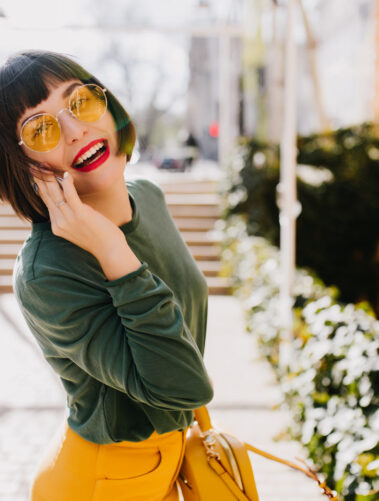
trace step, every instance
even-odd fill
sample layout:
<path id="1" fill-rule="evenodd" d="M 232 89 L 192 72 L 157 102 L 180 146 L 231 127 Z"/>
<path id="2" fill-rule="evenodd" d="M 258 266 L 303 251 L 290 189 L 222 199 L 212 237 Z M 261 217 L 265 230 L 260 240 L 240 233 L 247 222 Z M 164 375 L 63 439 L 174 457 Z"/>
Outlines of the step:
<path id="1" fill-rule="evenodd" d="M 208 277 L 214 276 L 215 278 L 220 273 L 221 269 L 221 263 L 218 261 L 209 261 L 205 260 L 203 261 L 199 260 L 201 261 L 197 261 L 197 264 L 200 269 L 205 276 Z"/>
<path id="2" fill-rule="evenodd" d="M 14 243 L 17 244 L 22 244 L 30 234 L 31 230 L 29 229 L 24 230 L 22 229 L 0 229 L 0 243 L 3 244 L 9 243 L 10 244 Z"/>
<path id="3" fill-rule="evenodd" d="M 181 218 L 213 218 L 218 219 L 220 216 L 220 210 L 218 206 L 195 206 L 183 205 L 180 204 L 176 205 L 171 205 L 168 207 L 171 214 L 174 218 L 180 217 Z"/>
<path id="4" fill-rule="evenodd" d="M 12 276 L 10 275 L 0 275 L 0 293 L 13 293 L 12 280 Z"/>
<path id="5" fill-rule="evenodd" d="M 174 205 L 197 206 L 214 206 L 218 207 L 220 201 L 218 195 L 214 194 L 167 194 L 165 197 L 168 206 Z"/>
<path id="6" fill-rule="evenodd" d="M 220 243 L 220 237 L 219 232 L 214 231 L 202 232 L 198 232 L 182 231 L 181 234 L 187 245 L 214 245 Z"/>
<path id="7" fill-rule="evenodd" d="M 196 261 L 218 261 L 220 258 L 220 250 L 218 246 L 194 246 L 188 245 L 189 249 L 192 255 Z"/>
<path id="8" fill-rule="evenodd" d="M 179 231 L 191 231 L 195 232 L 204 231 L 208 231 L 213 229 L 217 218 L 193 218 L 195 217 L 187 218 L 182 218 L 178 217 L 173 219 Z"/>
<path id="9" fill-rule="evenodd" d="M 217 193 L 219 183 L 212 181 L 192 181 L 187 183 L 181 182 L 164 183 L 160 183 L 160 187 L 161 187 L 165 194 L 173 193 L 178 194 L 192 193 L 201 194 L 206 193 L 212 194 Z"/>
<path id="10" fill-rule="evenodd" d="M 231 290 L 230 281 L 228 278 L 222 277 L 206 277 L 206 279 L 208 286 L 208 293 L 211 295 L 229 295 L 231 294 Z"/>
<path id="11" fill-rule="evenodd" d="M 1 243 L 0 246 L 0 260 L 5 259 L 16 259 L 17 255 L 19 252 L 22 246 L 21 244 L 11 244 Z"/>
<path id="12" fill-rule="evenodd" d="M 15 216 L 15 214 L 12 207 L 8 204 L 2 203 L 0 203 L 0 216 L 4 216 L 2 215 L 8 216 L 12 215 Z"/>
<path id="13" fill-rule="evenodd" d="M 4 216 L 4 215 L 0 217 L 0 229 L 29 229 L 31 228 L 31 224 L 27 222 L 22 220 L 15 215 L 11 216 Z"/>
<path id="14" fill-rule="evenodd" d="M 15 259 L 0 259 L 0 275 L 10 275 L 13 273 L 13 269 L 15 264 Z"/>
<path id="15" fill-rule="evenodd" d="M 13 215 L 15 215 L 15 212 L 9 203 L 4 202 L 0 201 L 0 216 Z"/>

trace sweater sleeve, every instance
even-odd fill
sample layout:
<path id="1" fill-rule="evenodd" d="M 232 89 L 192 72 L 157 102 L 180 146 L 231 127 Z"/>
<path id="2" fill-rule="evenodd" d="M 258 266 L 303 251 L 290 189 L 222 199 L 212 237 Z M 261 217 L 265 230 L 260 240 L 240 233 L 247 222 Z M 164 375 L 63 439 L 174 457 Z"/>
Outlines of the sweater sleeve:
<path id="1" fill-rule="evenodd" d="M 43 342 L 61 356 L 68 358 L 92 377 L 109 386 L 126 394 L 136 401 L 165 410 L 191 410 L 206 404 L 213 398 L 213 390 L 199 349 L 183 318 L 181 309 L 174 299 L 172 291 L 160 278 L 149 271 L 147 263 L 143 262 L 138 269 L 113 281 L 104 281 L 104 289 L 100 289 L 77 278 L 64 275 L 43 276 L 27 282 L 22 303 L 26 320 Z"/>

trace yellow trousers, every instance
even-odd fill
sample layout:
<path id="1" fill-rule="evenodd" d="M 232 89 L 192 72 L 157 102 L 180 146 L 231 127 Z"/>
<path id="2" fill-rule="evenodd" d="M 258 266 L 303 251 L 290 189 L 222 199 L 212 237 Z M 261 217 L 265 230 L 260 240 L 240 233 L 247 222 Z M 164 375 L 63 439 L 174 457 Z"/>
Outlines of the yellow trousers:
<path id="1" fill-rule="evenodd" d="M 155 432 L 148 439 L 141 442 L 123 442 L 99 445 L 84 439 L 74 432 L 65 421 L 52 440 L 37 469 L 31 491 L 31 501 L 179 501 L 179 495 L 176 480 L 183 460 L 187 429 L 183 432 L 175 431 L 160 435 Z"/>

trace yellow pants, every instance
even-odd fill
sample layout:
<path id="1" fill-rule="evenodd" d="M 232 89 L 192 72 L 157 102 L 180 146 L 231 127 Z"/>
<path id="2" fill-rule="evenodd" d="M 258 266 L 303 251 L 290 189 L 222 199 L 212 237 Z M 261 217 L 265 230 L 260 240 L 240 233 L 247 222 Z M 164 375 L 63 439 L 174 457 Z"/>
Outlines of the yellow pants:
<path id="1" fill-rule="evenodd" d="M 186 437 L 186 432 L 174 431 L 159 436 L 155 430 L 150 438 L 141 442 L 123 442 L 99 445 L 84 439 L 74 432 L 65 421 L 51 442 L 38 467 L 31 490 L 31 501 L 179 501 L 179 495 L 176 480 L 183 460 Z"/>

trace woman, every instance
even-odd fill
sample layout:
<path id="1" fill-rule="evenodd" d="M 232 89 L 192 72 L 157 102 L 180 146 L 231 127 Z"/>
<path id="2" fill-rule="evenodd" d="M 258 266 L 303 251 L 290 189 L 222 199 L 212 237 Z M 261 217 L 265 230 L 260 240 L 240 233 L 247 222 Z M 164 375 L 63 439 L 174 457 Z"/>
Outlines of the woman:
<path id="1" fill-rule="evenodd" d="M 67 417 L 38 466 L 31 491 L 31 501 L 178 500 L 177 478 L 184 453 L 186 432 L 193 419 L 193 410 L 209 402 L 213 396 L 212 385 L 203 362 L 207 313 L 207 284 L 173 223 L 160 187 L 147 180 L 124 181 L 124 170 L 135 143 L 135 129 L 126 112 L 110 91 L 74 61 L 60 54 L 42 51 L 29 51 L 12 56 L 0 70 L 0 199 L 11 204 L 18 215 L 32 222 L 32 231 L 18 255 L 14 271 L 14 290 L 21 310 L 47 361 L 59 376 L 67 393 Z"/>

